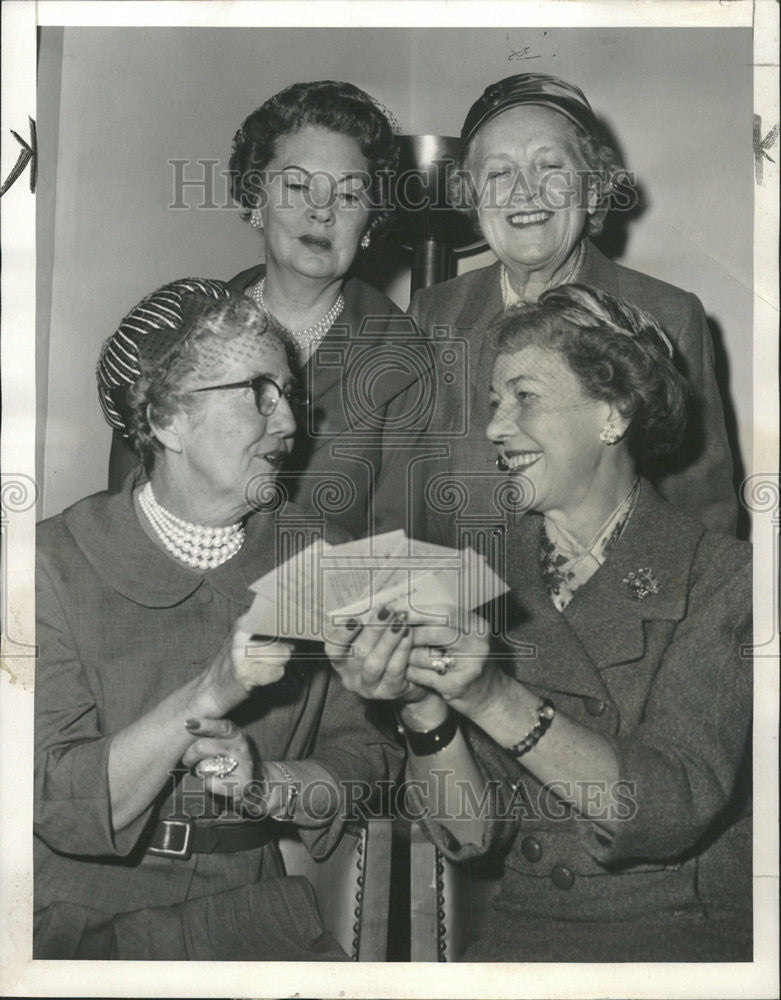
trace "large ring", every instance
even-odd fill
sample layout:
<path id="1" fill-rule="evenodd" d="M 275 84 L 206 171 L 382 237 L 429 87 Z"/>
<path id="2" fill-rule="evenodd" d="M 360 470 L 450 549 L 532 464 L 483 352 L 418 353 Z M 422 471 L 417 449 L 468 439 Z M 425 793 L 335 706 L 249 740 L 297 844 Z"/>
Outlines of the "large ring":
<path id="1" fill-rule="evenodd" d="M 200 760 L 195 769 L 196 774 L 202 777 L 216 777 L 222 779 L 234 771 L 238 766 L 238 761 L 230 755 L 220 754 L 212 757 L 206 757 Z"/>
<path id="2" fill-rule="evenodd" d="M 432 655 L 431 662 L 432 668 L 440 675 L 445 675 L 453 665 L 455 661 L 453 656 L 444 650 L 435 648 L 431 650 Z"/>

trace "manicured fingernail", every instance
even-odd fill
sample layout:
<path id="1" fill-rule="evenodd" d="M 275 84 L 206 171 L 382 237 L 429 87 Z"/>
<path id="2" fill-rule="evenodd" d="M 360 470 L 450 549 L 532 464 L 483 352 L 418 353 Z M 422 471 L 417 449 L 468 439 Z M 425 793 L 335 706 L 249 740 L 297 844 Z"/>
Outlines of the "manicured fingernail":
<path id="1" fill-rule="evenodd" d="M 391 626 L 391 632 L 397 633 L 401 630 L 407 617 L 406 612 L 401 611 L 394 614 Z"/>
<path id="2" fill-rule="evenodd" d="M 359 623 L 356 619 L 352 618 L 347 621 L 345 626 L 347 630 L 353 631 L 359 627 Z"/>
<path id="3" fill-rule="evenodd" d="M 389 617 L 391 613 L 390 609 L 386 606 L 382 606 L 378 611 L 377 616 L 380 621 L 385 621 Z"/>
<path id="4" fill-rule="evenodd" d="M 200 728 L 200 721 L 196 719 L 188 719 L 185 723 L 185 728 L 191 731 L 196 730 Z"/>

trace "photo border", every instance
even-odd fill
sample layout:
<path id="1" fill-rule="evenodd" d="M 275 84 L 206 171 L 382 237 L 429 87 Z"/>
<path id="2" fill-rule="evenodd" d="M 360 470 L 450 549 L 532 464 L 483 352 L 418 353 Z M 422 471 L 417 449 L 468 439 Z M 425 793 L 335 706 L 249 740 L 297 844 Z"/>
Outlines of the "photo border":
<path id="1" fill-rule="evenodd" d="M 778 473 L 778 147 L 764 163 L 764 183 L 755 185 L 754 324 L 754 449 L 751 483 L 743 498 L 753 511 L 756 643 L 755 722 L 755 819 L 755 962 L 730 964 L 616 963 L 601 965 L 388 963 L 381 966 L 277 963 L 32 962 L 32 741 L 34 650 L 33 545 L 35 512 L 35 203 L 29 192 L 29 167 L 2 200 L 2 385 L 4 401 L 2 451 L 3 645 L 0 651 L 0 731 L 2 742 L 2 822 L 0 826 L 0 993 L 5 996 L 198 996 L 439 997 L 769 997 L 778 995 L 778 609 L 775 597 L 778 571 L 781 495 Z M 578 2 L 447 3 L 434 0 L 389 3 L 275 2 L 132 2 L 40 2 L 6 0 L 2 8 L 2 178 L 7 178 L 22 148 L 10 129 L 29 142 L 26 121 L 36 115 L 36 28 L 40 25 L 218 25 L 447 27 L 502 26 L 721 27 L 754 26 L 754 110 L 765 133 L 778 119 L 778 7 L 773 0 L 702 0 Z"/>

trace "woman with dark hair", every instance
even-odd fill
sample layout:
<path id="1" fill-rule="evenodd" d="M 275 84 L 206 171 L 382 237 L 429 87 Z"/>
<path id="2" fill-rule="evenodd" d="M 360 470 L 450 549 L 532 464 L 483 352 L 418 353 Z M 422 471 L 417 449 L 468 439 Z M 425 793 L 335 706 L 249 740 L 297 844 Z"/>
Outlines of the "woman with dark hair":
<path id="1" fill-rule="evenodd" d="M 384 476 L 382 444 L 388 455 L 402 445 L 416 414 L 404 395 L 419 370 L 409 341 L 422 345 L 413 323 L 385 295 L 348 273 L 360 246 L 364 250 L 390 210 L 389 193 L 397 155 L 394 127 L 385 110 L 363 91 L 347 82 L 320 81 L 295 84 L 274 95 L 248 116 L 235 135 L 230 163 L 232 191 L 245 219 L 263 238 L 264 263 L 241 272 L 229 282 L 230 287 L 252 298 L 289 335 L 310 405 L 281 480 L 294 501 L 327 515 L 356 536 L 404 523 L 396 491 L 380 490 Z M 384 506 L 374 511 L 371 500 L 379 489 L 386 498 Z M 116 486 L 127 463 L 113 462 Z"/>
<path id="2" fill-rule="evenodd" d="M 703 308 L 694 295 L 608 260 L 590 240 L 600 232 L 619 180 L 627 175 L 583 92 L 559 78 L 542 74 L 518 74 L 489 86 L 468 112 L 461 132 L 462 154 L 460 169 L 453 175 L 453 203 L 471 216 L 497 258 L 496 263 L 416 293 L 408 310 L 425 334 L 448 327 L 451 337 L 467 340 L 469 363 L 468 389 L 441 395 L 435 425 L 443 434 L 462 423 L 464 411 L 471 414 L 467 433 L 454 440 L 446 458 L 425 469 L 429 482 L 469 480 L 469 507 L 462 512 L 466 519 L 497 517 L 494 494 L 498 481 L 482 443 L 483 428 L 488 418 L 486 387 L 490 379 L 495 347 L 484 337 L 492 319 L 503 309 L 519 302 L 534 303 L 543 291 L 572 281 L 605 291 L 653 314 L 674 345 L 675 361 L 691 386 L 693 406 L 686 437 L 674 456 L 659 462 L 638 454 L 641 469 L 670 501 L 708 526 L 732 533 L 735 529 L 736 503 L 732 481 L 732 464 L 713 364 L 713 348 Z M 434 511 L 422 533 L 433 541 L 454 541 L 452 512 L 443 517 Z"/>
<path id="3" fill-rule="evenodd" d="M 98 370 L 101 399 L 108 417 L 128 436 L 142 462 L 117 493 L 92 495 L 38 526 L 35 770 L 34 957 L 50 959 L 343 960 L 347 957 L 323 927 L 308 881 L 285 876 L 273 820 L 293 822 L 315 858 L 329 854 L 341 835 L 346 811 L 342 806 L 344 781 L 368 783 L 394 776 L 401 752 L 374 727 L 360 701 L 344 690 L 322 657 L 299 662 L 290 643 L 255 640 L 242 628 L 240 617 L 252 603 L 249 583 L 273 569 L 279 555 L 322 537 L 323 524 L 292 507 L 271 506 L 277 474 L 295 435 L 294 390 L 285 346 L 256 305 L 216 281 L 190 279 L 165 285 L 134 307 L 102 349 Z"/>
<path id="4" fill-rule="evenodd" d="M 486 931 L 463 959 L 499 961 L 722 961 L 752 959 L 752 927 L 750 777 L 751 663 L 745 652 L 751 640 L 751 547 L 711 530 L 660 498 L 648 481 L 637 476 L 637 455 L 670 454 L 684 435 L 686 385 L 671 361 L 672 345 L 653 318 L 628 304 L 582 286 L 561 286 L 506 312 L 498 323 L 486 435 L 526 515 L 509 519 L 504 557 L 493 566 L 511 586 L 510 624 L 499 647 L 491 650 L 477 619 L 433 626 L 422 620 L 408 622 L 406 633 L 378 627 L 348 634 L 328 651 L 347 686 L 368 698 L 395 699 L 409 748 L 408 773 L 421 791 L 426 833 L 448 857 L 457 861 L 489 855 L 499 862 L 503 875 Z"/>

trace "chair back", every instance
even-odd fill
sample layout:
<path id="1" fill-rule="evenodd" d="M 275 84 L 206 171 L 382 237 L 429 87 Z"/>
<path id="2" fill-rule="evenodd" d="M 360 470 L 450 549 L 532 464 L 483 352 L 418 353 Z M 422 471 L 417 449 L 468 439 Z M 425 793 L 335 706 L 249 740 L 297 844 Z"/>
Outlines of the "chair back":
<path id="1" fill-rule="evenodd" d="M 306 876 L 313 887 L 324 926 L 353 961 L 385 961 L 387 952 L 391 848 L 391 821 L 387 819 L 371 819 L 364 823 L 347 824 L 335 850 L 324 860 L 314 860 L 293 828 L 284 832 L 278 841 L 287 874 Z"/>
<path id="2" fill-rule="evenodd" d="M 415 824 L 411 830 L 410 872 L 411 876 L 411 961 L 457 961 L 469 946 L 481 936 L 491 912 L 491 903 L 499 888 L 501 873 L 489 873 L 468 862 L 457 864 L 450 862 L 426 837 L 419 825 Z"/>

